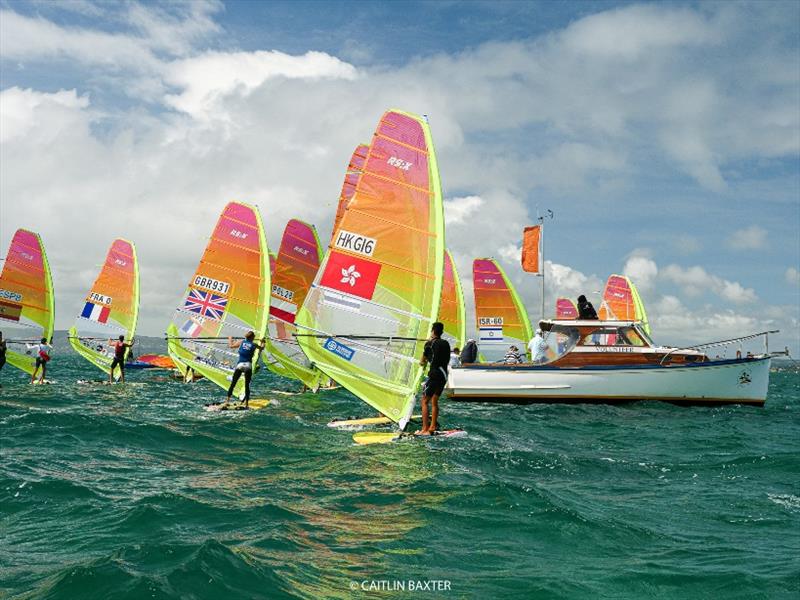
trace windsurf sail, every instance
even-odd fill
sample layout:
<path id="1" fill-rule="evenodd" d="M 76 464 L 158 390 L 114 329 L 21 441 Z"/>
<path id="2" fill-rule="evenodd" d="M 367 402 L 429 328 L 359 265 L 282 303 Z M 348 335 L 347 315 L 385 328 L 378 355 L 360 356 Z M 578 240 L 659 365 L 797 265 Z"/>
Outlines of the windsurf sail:
<path id="1" fill-rule="evenodd" d="M 449 251 L 445 249 L 442 295 L 439 313 L 439 319 L 444 325 L 444 337 L 450 343 L 451 348 L 456 347 L 463 350 L 466 340 L 466 333 L 465 312 L 463 292 L 459 276 L 455 264 Z"/>
<path id="2" fill-rule="evenodd" d="M 573 300 L 563 297 L 559 297 L 556 301 L 556 319 L 577 319 L 579 314 L 577 307 Z"/>
<path id="3" fill-rule="evenodd" d="M 118 238 L 111 244 L 100 272 L 84 299 L 81 311 L 69 333 L 69 341 L 73 349 L 89 362 L 108 374 L 114 355 L 114 347 L 108 343 L 109 339 L 116 341 L 119 335 L 124 335 L 127 342 L 132 340 L 135 334 L 139 304 L 139 271 L 134 243 L 124 239 Z M 120 371 L 115 372 L 116 377 L 120 377 Z"/>
<path id="4" fill-rule="evenodd" d="M 339 199 L 338 205 L 331 236 L 331 243 L 332 243 L 346 209 L 355 192 L 359 178 L 362 172 L 367 156 L 369 148 L 369 144 L 359 144 L 354 151 L 348 165 Z"/>
<path id="5" fill-rule="evenodd" d="M 492 258 L 481 258 L 473 260 L 473 282 L 476 313 L 476 325 L 479 335 L 479 346 L 481 353 L 487 361 L 492 362 L 501 360 L 511 345 L 515 345 L 521 353 L 525 353 L 528 343 L 533 335 L 532 329 L 527 312 L 513 285 L 499 264 Z"/>
<path id="6" fill-rule="evenodd" d="M 444 266 L 444 223 L 440 179 L 429 126 L 422 117 L 391 109 L 382 116 L 372 140 L 355 192 L 343 215 L 311 289 L 297 316 L 298 341 L 311 362 L 344 387 L 404 428 L 410 416 L 423 370 L 419 363 L 432 322 L 437 320 L 441 298 Z"/>
<path id="7" fill-rule="evenodd" d="M 241 340 L 249 330 L 255 332 L 256 342 L 267 335 L 270 291 L 269 252 L 259 211 L 254 206 L 233 201 L 226 206 L 218 220 L 201 260 L 167 329 L 168 352 L 185 377 L 189 368 L 192 373 L 199 373 L 227 391 L 238 358 L 237 349 L 228 347 L 228 337 Z M 233 393 L 239 397 L 243 397 L 244 383 L 241 379 Z M 259 357 L 258 350 L 253 359 L 254 367 Z"/>
<path id="8" fill-rule="evenodd" d="M 641 321 L 644 331 L 650 336 L 650 327 L 645 310 L 637 289 L 633 282 L 627 276 L 613 274 L 607 280 L 603 295 L 603 300 L 598 315 L 601 320 L 614 319 L 618 320 Z"/>
<path id="9" fill-rule="evenodd" d="M 286 225 L 272 274 L 270 315 L 269 322 L 269 353 L 264 353 L 263 358 L 268 368 L 279 375 L 300 380 L 306 386 L 315 391 L 319 388 L 321 381 L 328 378 L 312 365 L 300 348 L 295 335 L 297 328 L 294 324 L 299 306 L 303 303 L 318 271 L 322 258 L 322 250 L 318 235 L 314 226 L 292 218 Z"/>
<path id="10" fill-rule="evenodd" d="M 6 362 L 29 374 L 33 373 L 36 358 L 29 349 L 29 345 L 38 344 L 43 337 L 51 341 L 54 324 L 54 298 L 51 274 L 44 247 L 39 234 L 23 229 L 18 229 L 12 238 L 0 277 L 0 329 L 7 344 Z"/>

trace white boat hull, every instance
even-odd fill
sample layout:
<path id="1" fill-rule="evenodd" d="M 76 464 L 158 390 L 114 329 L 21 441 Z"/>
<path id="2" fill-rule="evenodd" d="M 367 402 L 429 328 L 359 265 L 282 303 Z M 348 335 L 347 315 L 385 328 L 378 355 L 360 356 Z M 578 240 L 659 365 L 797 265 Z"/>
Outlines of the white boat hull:
<path id="1" fill-rule="evenodd" d="M 766 400 L 769 377 L 770 357 L 758 357 L 750 359 L 727 360 L 671 366 L 651 365 L 605 366 L 566 368 L 526 365 L 515 366 L 482 364 L 451 370 L 446 391 L 452 400 L 467 400 L 525 402 L 625 402 L 635 400 L 658 400 L 679 403 L 744 403 L 762 405 Z"/>

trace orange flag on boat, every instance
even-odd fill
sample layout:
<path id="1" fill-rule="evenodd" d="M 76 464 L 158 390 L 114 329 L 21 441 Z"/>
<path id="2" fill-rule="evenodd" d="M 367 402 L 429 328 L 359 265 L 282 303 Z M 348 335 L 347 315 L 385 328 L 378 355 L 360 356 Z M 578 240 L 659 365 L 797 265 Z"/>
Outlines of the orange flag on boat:
<path id="1" fill-rule="evenodd" d="M 523 243 L 521 260 L 523 270 L 527 272 L 536 273 L 540 272 L 539 258 L 540 250 L 540 244 L 541 224 L 534 226 L 525 227 L 523 234 Z"/>

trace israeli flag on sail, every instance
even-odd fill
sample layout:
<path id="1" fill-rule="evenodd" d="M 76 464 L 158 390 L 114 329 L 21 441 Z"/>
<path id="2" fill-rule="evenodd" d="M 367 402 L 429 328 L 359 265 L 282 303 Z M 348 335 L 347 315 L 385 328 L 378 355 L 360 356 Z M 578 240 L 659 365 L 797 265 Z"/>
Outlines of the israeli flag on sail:
<path id="1" fill-rule="evenodd" d="M 479 327 L 479 337 L 480 341 L 485 342 L 494 342 L 503 341 L 503 331 L 502 327 Z"/>

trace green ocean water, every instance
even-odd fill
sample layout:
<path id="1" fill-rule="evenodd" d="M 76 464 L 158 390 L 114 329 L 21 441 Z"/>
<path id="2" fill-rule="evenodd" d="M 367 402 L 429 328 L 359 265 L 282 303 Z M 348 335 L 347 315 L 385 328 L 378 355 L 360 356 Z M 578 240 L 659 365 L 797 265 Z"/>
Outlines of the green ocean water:
<path id="1" fill-rule="evenodd" d="M 766 407 L 685 408 L 664 404 L 519 406 L 443 403 L 443 425 L 467 428 L 469 437 L 447 440 L 411 440 L 383 446 L 354 447 L 350 433 L 325 427 L 332 417 L 371 416 L 371 410 L 344 391 L 289 396 L 272 393 L 296 386 L 262 371 L 254 379 L 255 397 L 274 397 L 279 403 L 259 412 L 207 413 L 200 407 L 221 395 L 209 384 L 181 385 L 153 372 L 132 372 L 125 386 L 80 386 L 75 380 L 99 375 L 79 358 L 61 353 L 52 364 L 53 385 L 32 387 L 7 365 L 0 377 L 0 598 L 338 598 L 361 597 L 544 598 L 798 598 L 800 594 L 800 377 L 795 373 L 773 373 Z M 411 591 L 412 586 L 438 587 L 438 591 Z"/>

